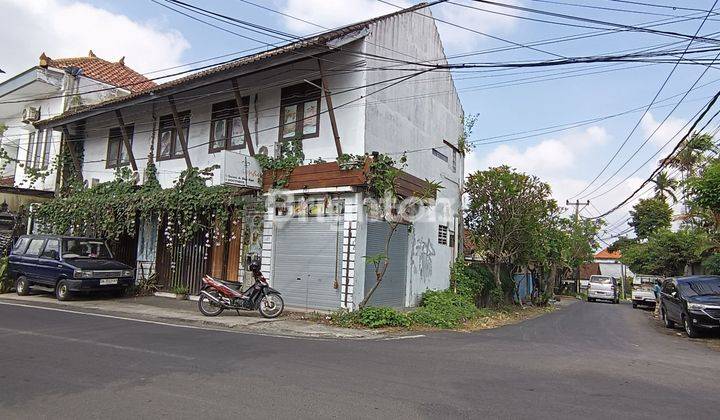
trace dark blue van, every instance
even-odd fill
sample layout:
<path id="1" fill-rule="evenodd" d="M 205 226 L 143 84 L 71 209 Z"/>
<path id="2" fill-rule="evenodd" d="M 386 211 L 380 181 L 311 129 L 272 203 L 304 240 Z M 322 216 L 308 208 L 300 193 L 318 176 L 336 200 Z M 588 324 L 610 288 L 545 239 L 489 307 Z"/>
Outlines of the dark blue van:
<path id="1" fill-rule="evenodd" d="M 134 284 L 133 268 L 113 259 L 112 254 L 104 241 L 98 239 L 50 235 L 26 235 L 19 238 L 11 251 L 9 258 L 8 273 L 14 279 L 18 295 L 28 295 L 33 285 L 53 289 L 58 300 L 67 300 L 73 292 L 112 291 L 121 293 Z"/>

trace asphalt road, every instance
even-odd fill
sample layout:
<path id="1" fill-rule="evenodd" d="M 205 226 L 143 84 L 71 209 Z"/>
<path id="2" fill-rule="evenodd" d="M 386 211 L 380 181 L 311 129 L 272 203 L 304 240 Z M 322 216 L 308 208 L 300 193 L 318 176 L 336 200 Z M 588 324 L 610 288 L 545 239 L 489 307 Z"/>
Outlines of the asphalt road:
<path id="1" fill-rule="evenodd" d="M 660 330 L 645 313 L 625 305 L 579 302 L 559 311 L 513 326 L 475 333 L 439 333 L 420 338 L 384 341 L 350 341 L 290 339 L 168 326 L 29 308 L 0 305 L 0 419 L 25 418 L 191 418 L 536 418 L 718 418 L 720 389 L 720 353 L 699 342 Z"/>

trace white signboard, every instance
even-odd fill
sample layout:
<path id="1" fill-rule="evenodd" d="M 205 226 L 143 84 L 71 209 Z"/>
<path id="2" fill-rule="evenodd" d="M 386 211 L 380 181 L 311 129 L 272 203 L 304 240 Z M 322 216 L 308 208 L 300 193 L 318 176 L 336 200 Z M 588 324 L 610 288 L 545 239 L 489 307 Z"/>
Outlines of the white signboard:
<path id="1" fill-rule="evenodd" d="M 225 150 L 221 152 L 220 167 L 215 173 L 215 177 L 218 183 L 242 187 L 260 189 L 262 185 L 262 171 L 258 162 L 255 158 L 233 151 Z"/>

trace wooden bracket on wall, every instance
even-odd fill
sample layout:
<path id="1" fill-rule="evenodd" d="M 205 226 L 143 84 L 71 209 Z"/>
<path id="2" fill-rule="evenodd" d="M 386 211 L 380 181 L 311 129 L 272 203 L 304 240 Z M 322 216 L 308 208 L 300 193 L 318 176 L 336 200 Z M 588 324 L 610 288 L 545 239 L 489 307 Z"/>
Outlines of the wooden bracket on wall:
<path id="1" fill-rule="evenodd" d="M 240 113 L 241 121 L 243 129 L 245 141 L 248 152 L 250 156 L 254 156 L 255 154 L 254 148 L 250 134 L 249 123 L 249 97 L 248 100 L 248 104 L 246 105 L 243 103 L 242 96 L 240 93 L 239 87 L 236 79 L 232 79 L 232 85 L 235 98 L 238 109 Z"/>
<path id="2" fill-rule="evenodd" d="M 182 148 L 187 169 L 192 169 L 192 165 L 188 150 L 187 144 L 187 140 L 183 129 L 181 123 L 177 109 L 175 104 L 174 97 L 171 95 L 167 97 L 171 110 L 176 132 Z"/>
<path id="3" fill-rule="evenodd" d="M 334 112 L 331 93 L 327 87 L 327 84 L 322 64 L 320 59 L 318 59 L 318 64 L 321 77 L 321 82 L 323 93 L 323 95 L 325 98 L 334 138 L 335 145 L 338 159 L 343 154 L 340 137 Z"/>
<path id="4" fill-rule="evenodd" d="M 122 136 L 123 140 L 128 156 L 131 167 L 134 172 L 138 172 L 138 168 L 133 154 L 132 147 L 123 119 L 120 109 L 114 111 L 115 112 Z"/>
<path id="5" fill-rule="evenodd" d="M 77 155 L 76 150 L 73 144 L 71 144 L 70 134 L 68 129 L 66 125 L 62 125 L 62 130 L 64 141 L 67 146 L 72 160 L 80 181 L 83 181 L 83 177 L 80 162 Z"/>

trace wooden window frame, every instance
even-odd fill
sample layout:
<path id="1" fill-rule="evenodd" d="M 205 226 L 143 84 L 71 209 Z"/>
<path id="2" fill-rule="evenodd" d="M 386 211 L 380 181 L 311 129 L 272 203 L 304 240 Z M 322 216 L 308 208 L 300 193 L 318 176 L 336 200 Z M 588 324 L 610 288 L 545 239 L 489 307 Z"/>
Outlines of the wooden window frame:
<path id="1" fill-rule="evenodd" d="M 242 134 L 243 140 L 240 144 L 232 145 L 232 136 L 233 120 L 237 119 L 242 124 L 243 114 L 247 115 L 249 112 L 249 97 L 242 97 L 242 110 L 238 110 L 237 103 L 235 99 L 225 101 L 212 104 L 210 127 L 210 138 L 208 150 L 209 153 L 216 153 L 225 150 L 239 150 L 246 149 L 247 145 L 244 129 Z M 217 121 L 224 121 L 225 125 L 225 138 L 224 145 L 215 148 L 215 125 Z"/>
<path id="2" fill-rule="evenodd" d="M 289 141 L 297 139 L 302 140 L 319 137 L 321 105 L 322 92 L 320 88 L 322 81 L 319 79 L 312 81 L 282 88 L 281 93 L 281 100 L 280 115 L 278 129 L 278 138 L 280 142 Z M 295 122 L 295 136 L 288 138 L 283 137 L 283 131 L 286 108 L 292 106 L 297 106 L 297 112 Z M 315 120 L 315 133 L 303 134 L 303 123 L 305 119 L 304 112 L 305 105 L 311 102 L 315 102 L 316 107 Z"/>
<path id="3" fill-rule="evenodd" d="M 175 125 L 173 114 L 169 114 L 160 117 L 158 125 L 157 136 L 157 147 L 156 160 L 160 161 L 172 160 L 186 157 L 179 138 L 177 128 Z M 178 118 L 182 127 L 181 127 L 185 132 L 185 138 L 186 146 L 189 142 L 189 134 L 192 116 L 190 110 L 178 112 Z M 170 154 L 166 156 L 161 155 L 161 147 L 162 135 L 166 132 L 170 132 Z"/>
<path id="4" fill-rule="evenodd" d="M 122 133 L 121 127 L 114 127 L 109 130 L 108 137 L 108 141 L 106 159 L 106 169 L 119 168 L 130 165 L 129 152 L 126 150 L 127 161 L 122 161 L 122 151 L 125 147 L 125 145 Z M 134 133 L 134 124 L 129 124 L 124 127 L 127 134 L 130 145 L 132 148 Z M 118 151 L 115 159 L 111 159 L 110 153 L 112 144 L 118 142 Z"/>

